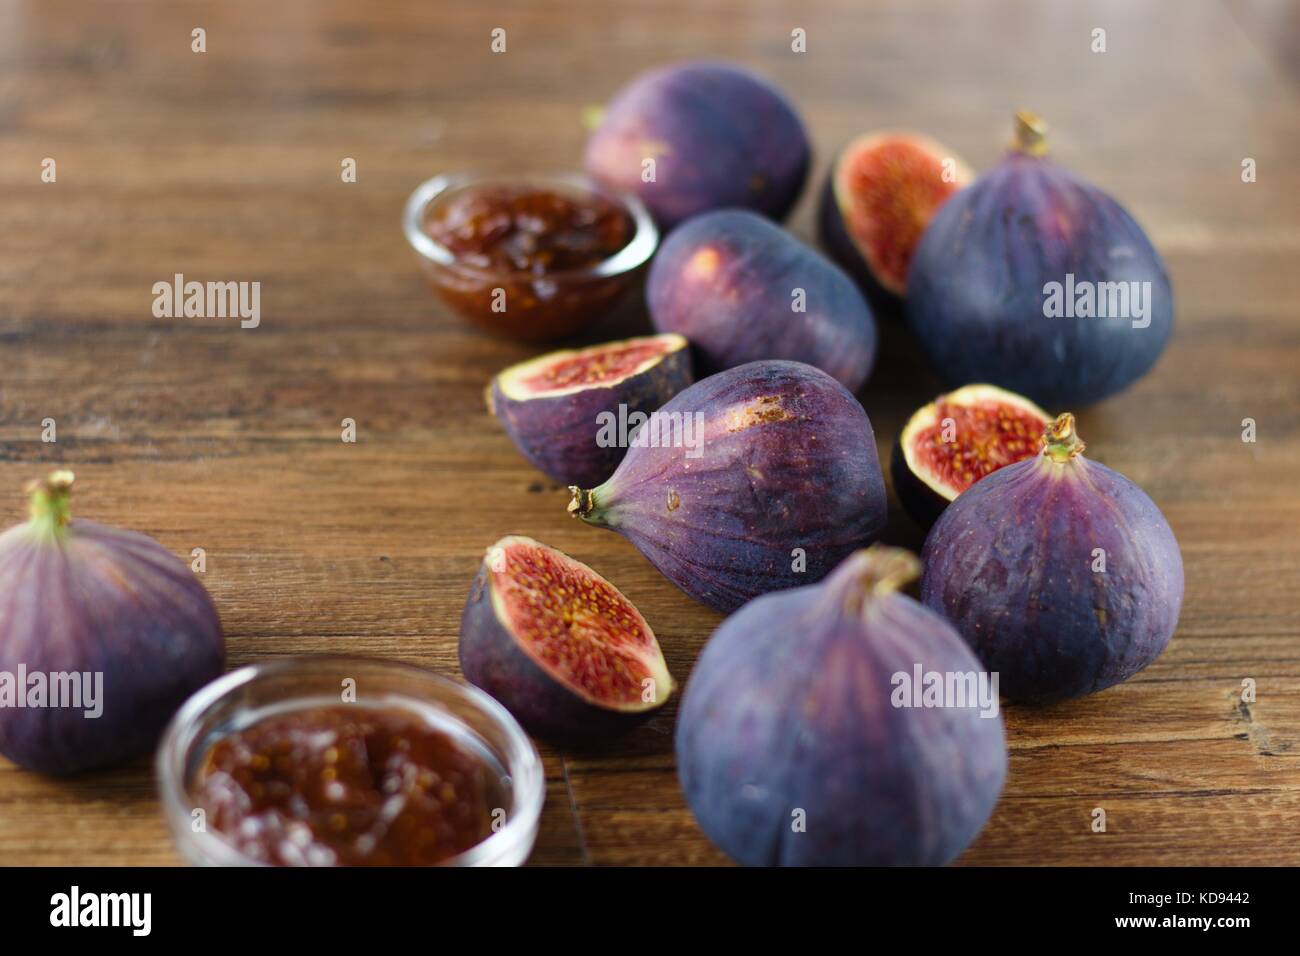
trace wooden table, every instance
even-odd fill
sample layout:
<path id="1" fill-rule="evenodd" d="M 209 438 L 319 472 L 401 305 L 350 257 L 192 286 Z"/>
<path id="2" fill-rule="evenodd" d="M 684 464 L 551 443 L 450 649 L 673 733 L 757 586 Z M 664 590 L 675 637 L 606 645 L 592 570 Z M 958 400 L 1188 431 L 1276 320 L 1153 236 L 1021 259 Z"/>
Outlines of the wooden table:
<path id="1" fill-rule="evenodd" d="M 1177 295 L 1177 331 L 1159 367 L 1131 390 L 1080 415 L 1091 454 L 1140 483 L 1163 509 L 1181 541 L 1188 589 L 1180 629 L 1163 658 L 1124 686 L 1054 709 L 1007 708 L 1011 776 L 993 819 L 961 862 L 973 864 L 1300 863 L 1300 331 L 1295 304 L 1300 297 L 1300 7 L 1282 2 L 972 4 L 910 0 L 889 4 L 597 3 L 100 2 L 0 0 L 0 478 L 6 523 L 22 516 L 21 483 L 60 462 L 78 471 L 77 514 L 149 532 L 180 556 L 207 549 L 206 583 L 223 615 L 231 667 L 273 655 L 333 651 L 403 659 L 455 675 L 459 610 L 483 549 L 506 532 L 528 533 L 590 563 L 622 587 L 654 626 L 680 681 L 720 618 L 681 595 L 620 537 L 583 526 L 564 513 L 567 496 L 524 463 L 482 404 L 482 388 L 495 371 L 534 352 L 469 330 L 432 301 L 397 225 L 404 200 L 416 183 L 440 171 L 572 168 L 585 138 L 581 116 L 644 66 L 701 55 L 738 59 L 774 77 L 797 102 L 818 148 L 817 182 L 837 144 L 870 127 L 925 129 L 985 169 L 999 158 L 1013 106 L 1029 105 L 1051 120 L 1056 157 L 1121 198 L 1167 258 Z M 673 772 L 673 706 L 606 754 L 577 756 L 544 749 L 549 790 L 536 864 L 710 864 L 722 862 L 684 807 Z M 41 778 L 0 761 L 0 864 L 175 862 L 146 763 L 65 781 Z M 152 284 L 173 277 L 262 282 L 262 321 L 154 318 Z M 894 331 L 879 369 L 861 396 L 885 457 L 906 413 L 940 390 Z M 592 335 L 609 339 L 647 325 L 636 300 Z M 915 548 L 923 536 L 895 509 L 888 538 Z M 797 235 L 811 235 L 812 187 L 790 221 Z M 490 53 L 490 29 L 507 28 L 507 53 Z M 807 30 L 808 53 L 789 51 L 793 28 Z M 1107 30 L 1107 53 L 1090 52 L 1093 27 Z M 1242 183 L 1242 158 L 1257 160 L 1258 182 Z M 207 53 L 191 52 L 192 28 L 205 28 Z M 41 182 L 43 158 L 56 159 L 57 183 Z M 340 441 L 342 419 L 357 422 L 358 442 Z M 1107 832 L 1091 832 L 1093 808 L 1107 810 Z M 357 183 L 341 182 L 343 159 L 356 159 Z M 57 443 L 41 442 L 44 418 L 56 419 Z M 1240 439 L 1246 417 L 1257 421 L 1257 443 Z M 1243 679 L 1257 682 L 1256 702 L 1241 701 Z"/>

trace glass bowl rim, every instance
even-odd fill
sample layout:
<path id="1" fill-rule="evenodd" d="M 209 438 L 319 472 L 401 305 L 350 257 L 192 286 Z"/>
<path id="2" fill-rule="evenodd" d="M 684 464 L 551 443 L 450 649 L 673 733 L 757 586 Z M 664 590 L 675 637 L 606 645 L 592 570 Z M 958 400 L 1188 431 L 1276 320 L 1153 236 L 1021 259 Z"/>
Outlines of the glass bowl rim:
<path id="1" fill-rule="evenodd" d="M 304 666 L 330 665 L 376 668 L 427 680 L 467 702 L 503 732 L 507 751 L 503 755 L 511 781 L 512 808 L 502 828 L 468 849 L 437 864 L 443 867 L 463 867 L 491 861 L 510 852 L 518 842 L 535 839 L 545 795 L 545 780 L 539 754 L 528 735 L 503 705 L 475 686 L 460 683 L 430 669 L 397 660 L 345 654 L 301 654 L 255 661 L 224 674 L 193 693 L 175 714 L 163 734 L 154 759 L 160 803 L 171 832 L 179 845 L 181 833 L 196 842 L 203 857 L 230 866 L 270 866 L 243 853 L 212 831 L 192 831 L 185 769 L 190 750 L 200 742 L 196 731 L 202 719 L 237 690 L 264 677 L 282 676 Z M 415 703 L 428 703 L 409 696 Z M 177 846 L 185 857 L 185 847 Z"/>
<path id="2" fill-rule="evenodd" d="M 658 228 L 644 203 L 633 194 L 609 188 L 584 174 L 571 172 L 505 173 L 477 173 L 457 172 L 435 176 L 418 185 L 407 200 L 402 219 L 403 231 L 409 243 L 422 258 L 438 266 L 464 272 L 480 277 L 498 277 L 505 281 L 540 280 L 552 282 L 618 277 L 637 269 L 649 260 L 658 246 L 659 236 Z M 535 275 L 524 271 L 470 265 L 457 257 L 451 250 L 431 237 L 423 228 L 424 217 L 431 204 L 452 191 L 486 183 L 509 185 L 557 183 L 600 195 L 620 204 L 633 219 L 634 232 L 628 243 L 608 258 L 590 266 Z"/>

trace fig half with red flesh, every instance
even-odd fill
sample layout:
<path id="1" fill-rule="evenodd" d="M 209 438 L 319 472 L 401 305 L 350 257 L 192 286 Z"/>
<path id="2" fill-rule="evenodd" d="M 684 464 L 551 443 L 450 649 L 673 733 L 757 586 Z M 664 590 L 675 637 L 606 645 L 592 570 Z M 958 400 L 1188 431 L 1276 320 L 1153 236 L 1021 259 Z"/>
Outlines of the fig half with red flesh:
<path id="1" fill-rule="evenodd" d="M 555 743 L 577 745 L 597 743 L 630 729 L 653 714 L 669 698 L 675 687 L 652 629 L 633 605 L 617 588 L 583 563 L 530 538 L 511 535 L 490 547 L 471 587 L 462 617 L 459 647 L 460 666 L 466 678 L 502 703 L 532 734 Z"/>
<path id="2" fill-rule="evenodd" d="M 820 216 L 823 242 L 834 259 L 856 278 L 874 305 L 893 304 L 904 294 L 910 261 L 926 226 L 939 207 L 951 196 L 974 178 L 971 169 L 953 152 L 929 138 L 916 133 L 888 131 L 863 134 L 850 142 L 839 154 L 823 192 Z"/>
<path id="3" fill-rule="evenodd" d="M 943 395 L 916 411 L 905 425 L 894 448 L 890 468 L 896 492 L 905 510 L 921 527 L 929 528 L 952 500 L 982 478 L 999 469 L 1039 453 L 1043 431 L 1052 417 L 1028 399 L 988 384 L 974 384 Z"/>
<path id="4" fill-rule="evenodd" d="M 578 350 L 558 350 L 506 369 L 495 377 L 488 391 L 488 404 L 522 454 L 540 470 L 559 483 L 591 486 L 608 480 L 626 453 L 628 437 L 639 419 L 649 415 L 694 381 L 687 339 L 678 334 L 661 334 L 602 344 Z"/>

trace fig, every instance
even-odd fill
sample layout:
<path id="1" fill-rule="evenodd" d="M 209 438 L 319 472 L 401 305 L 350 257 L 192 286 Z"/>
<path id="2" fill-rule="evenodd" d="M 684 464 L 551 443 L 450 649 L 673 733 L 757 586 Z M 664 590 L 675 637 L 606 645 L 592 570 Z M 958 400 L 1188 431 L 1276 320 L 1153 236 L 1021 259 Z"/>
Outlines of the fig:
<path id="1" fill-rule="evenodd" d="M 640 613 L 618 589 L 586 565 L 533 539 L 512 534 L 490 546 L 471 586 L 461 620 L 458 656 L 464 676 L 499 701 L 534 735 L 560 744 L 579 745 L 601 742 L 626 731 L 650 717 L 668 698 L 675 687 L 653 632 Z"/>
<path id="2" fill-rule="evenodd" d="M 907 324 L 936 371 L 951 384 L 985 381 L 1015 391 L 1051 408 L 1090 404 L 1124 389 L 1153 366 L 1169 338 L 1173 321 L 1172 295 L 1164 264 L 1139 225 L 1112 197 L 1047 159 L 1043 123 L 1031 114 L 1019 113 L 1016 143 L 1002 163 L 945 202 L 924 232 L 911 264 L 906 297 Z"/>
<path id="3" fill-rule="evenodd" d="M 944 201 L 975 178 L 969 167 L 950 150 L 922 134 L 899 131 L 881 131 L 860 135 L 841 150 L 832 166 L 820 199 L 819 226 L 822 243 L 834 259 L 855 278 L 875 305 L 895 307 L 905 291 L 911 259 L 926 226 Z"/>
<path id="4" fill-rule="evenodd" d="M 878 546 L 851 555 L 822 583 L 758 598 L 723 623 L 707 642 L 684 691 L 675 739 L 678 772 L 685 798 L 705 834 L 734 860 L 747 865 L 940 865 L 956 857 L 982 828 L 996 803 L 1006 775 L 1007 755 L 996 685 L 946 620 L 898 590 L 919 572 L 919 562 L 910 552 Z M 955 693 L 927 698 L 916 683 L 931 687 L 936 679 Z"/>
<path id="5" fill-rule="evenodd" d="M 922 527 L 929 528 L 950 502 L 976 482 L 1000 468 L 1035 455 L 1041 447 L 1041 436 L 1052 418 L 1030 400 L 990 385 L 978 384 L 955 390 L 918 409 L 907 421 L 893 449 L 890 468 L 895 490 L 906 512 Z"/>
<path id="6" fill-rule="evenodd" d="M 74 475 L 62 469 L 28 485 L 31 519 L 0 534 L 0 753 L 29 770 L 63 775 L 111 764 L 151 752 L 172 715 L 191 693 L 221 674 L 224 664 L 224 642 L 219 619 L 211 598 L 184 563 L 153 539 L 138 533 L 70 517 L 69 498 Z"/>
<path id="7" fill-rule="evenodd" d="M 765 218 L 744 210 L 723 210 L 694 217 L 670 234 L 653 263 L 647 285 L 647 302 L 656 329 L 684 334 L 715 371 L 762 359 L 784 359 L 804 362 L 824 370 L 852 392 L 865 382 L 871 370 L 876 350 L 876 328 L 870 308 L 851 280 L 832 263 Z"/>
<path id="8" fill-rule="evenodd" d="M 611 479 L 592 489 L 571 488 L 570 514 L 623 535 L 672 582 L 696 600 L 727 613 L 759 594 L 818 581 L 849 553 L 873 541 L 886 525 L 887 500 L 871 425 L 860 403 L 833 377 L 804 363 L 762 360 L 712 375 L 681 392 L 650 417 Z"/>
<path id="9" fill-rule="evenodd" d="M 993 472 L 957 497 L 931 529 L 923 549 L 922 601 L 948 618 L 990 670 L 999 672 L 1002 691 L 1007 698 L 1035 704 L 1082 696 L 1122 682 L 1152 662 L 1165 648 L 1177 625 L 1184 585 L 1182 560 L 1175 536 L 1160 510 L 1139 487 L 1115 471 L 1085 458 L 1072 415 L 1066 412 L 1047 426 L 1039 455 Z"/>
<path id="10" fill-rule="evenodd" d="M 560 350 L 505 369 L 494 378 L 487 394 L 489 407 L 525 458 L 541 471 L 562 484 L 594 485 L 608 479 L 625 453 L 628 433 L 662 404 L 693 381 L 689 343 L 679 334 L 663 334 L 597 345 L 578 350 Z"/>
<path id="11" fill-rule="evenodd" d="M 760 76 L 725 63 L 704 61 L 680 64 L 644 72 L 614 97 L 586 145 L 584 163 L 587 174 L 613 188 L 637 195 L 665 231 L 697 213 L 725 207 L 745 207 L 777 220 L 783 219 L 799 198 L 810 165 L 810 145 L 800 119 L 784 95 Z"/>

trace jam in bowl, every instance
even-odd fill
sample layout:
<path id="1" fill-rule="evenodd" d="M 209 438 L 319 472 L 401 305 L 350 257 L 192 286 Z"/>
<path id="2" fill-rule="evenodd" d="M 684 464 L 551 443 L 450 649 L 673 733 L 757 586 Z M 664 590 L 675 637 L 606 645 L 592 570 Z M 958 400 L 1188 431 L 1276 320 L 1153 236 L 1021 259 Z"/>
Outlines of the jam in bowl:
<path id="1" fill-rule="evenodd" d="M 527 341 L 546 341 L 571 335 L 611 310 L 628 291 L 638 270 L 649 260 L 658 243 L 658 231 L 644 206 L 634 197 L 614 192 L 576 173 L 520 177 L 478 177 L 462 174 L 436 177 L 420 185 L 408 200 L 403 228 L 437 294 L 452 310 L 488 331 Z"/>

